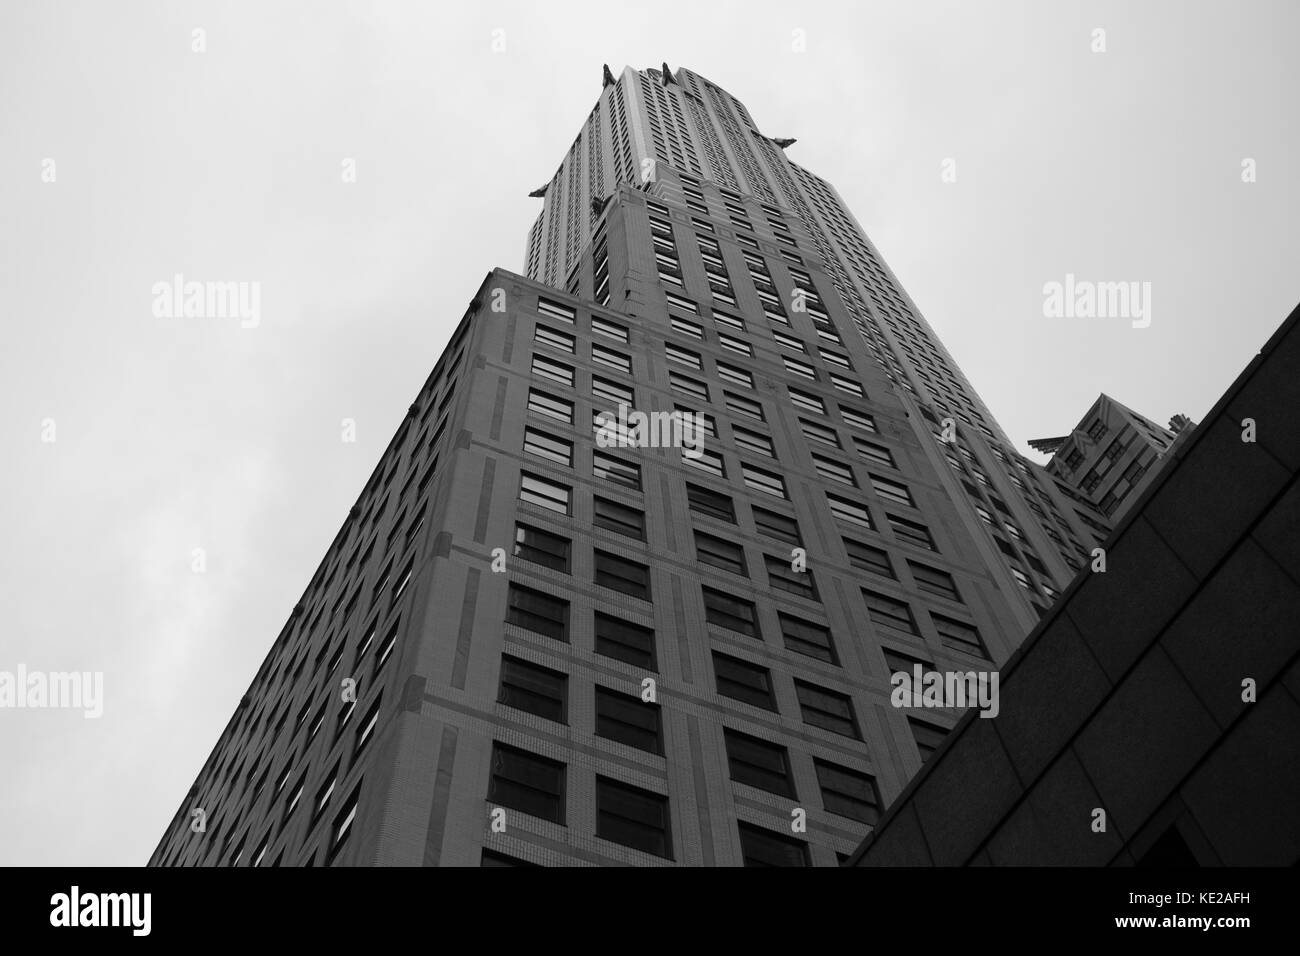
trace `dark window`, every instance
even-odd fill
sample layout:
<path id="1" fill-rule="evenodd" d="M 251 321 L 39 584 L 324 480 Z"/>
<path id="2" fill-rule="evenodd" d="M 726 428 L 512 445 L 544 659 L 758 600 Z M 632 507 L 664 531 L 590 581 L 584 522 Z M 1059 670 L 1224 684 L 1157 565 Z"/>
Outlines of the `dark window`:
<path id="1" fill-rule="evenodd" d="M 809 724 L 842 735 L 856 739 L 860 739 L 851 699 L 846 695 L 817 686 L 796 680 L 795 685 L 804 721 Z"/>
<path id="2" fill-rule="evenodd" d="M 918 547 L 933 551 L 938 550 L 929 531 L 925 525 L 891 514 L 886 514 L 887 519 L 896 536 L 901 540 Z"/>
<path id="3" fill-rule="evenodd" d="M 934 670 L 934 664 L 889 648 L 882 648 L 882 653 L 891 673 L 905 672 L 910 676 L 914 676 L 914 665 L 921 665 L 923 674 Z"/>
<path id="4" fill-rule="evenodd" d="M 712 655 L 719 694 L 773 712 L 777 712 L 769 669 L 759 665 L 714 651 Z"/>
<path id="5" fill-rule="evenodd" d="M 710 623 L 754 637 L 759 637 L 756 609 L 753 603 L 720 592 L 706 587 L 702 588 L 706 611 L 706 620 Z"/>
<path id="6" fill-rule="evenodd" d="M 645 540 L 644 513 L 629 506 L 593 495 L 593 525 L 639 540 Z"/>
<path id="7" fill-rule="evenodd" d="M 514 556 L 530 562 L 552 568 L 566 573 L 570 572 L 570 553 L 571 543 L 569 539 L 527 525 L 517 524 L 514 549 Z"/>
<path id="8" fill-rule="evenodd" d="M 520 811 L 564 826 L 564 793 L 565 767 L 562 763 L 499 743 L 494 743 L 491 775 L 487 798 L 489 802 Z"/>
<path id="9" fill-rule="evenodd" d="M 740 545 L 697 531 L 694 536 L 696 546 L 697 560 L 702 563 L 723 569 L 742 576 L 747 573 L 744 551 Z"/>
<path id="10" fill-rule="evenodd" d="M 761 534 L 796 545 L 800 544 L 800 534 L 797 522 L 793 518 L 754 506 L 752 510 L 757 530 Z"/>
<path id="11" fill-rule="evenodd" d="M 647 601 L 651 600 L 650 574 L 647 566 L 596 549 L 594 553 L 595 571 L 595 583 Z"/>
<path id="12" fill-rule="evenodd" d="M 335 818 L 331 829 L 330 842 L 327 857 L 327 862 L 335 858 L 345 844 L 352 831 L 357 811 L 361 783 L 359 779 L 351 793 Z"/>
<path id="13" fill-rule="evenodd" d="M 917 562 L 909 561 L 909 566 L 920 590 L 943 597 L 956 602 L 961 602 L 961 598 L 951 575 L 944 571 Z"/>
<path id="14" fill-rule="evenodd" d="M 874 779 L 870 775 L 832 764 L 819 759 L 813 759 L 825 809 L 829 812 L 874 826 L 879 818 L 880 801 Z"/>
<path id="15" fill-rule="evenodd" d="M 596 653 L 651 670 L 656 670 L 654 631 L 650 628 L 628 622 L 600 612 L 595 612 Z"/>
<path id="16" fill-rule="evenodd" d="M 668 798 L 664 796 L 603 777 L 598 776 L 596 781 L 597 837 L 668 859 L 672 859 Z"/>
<path id="17" fill-rule="evenodd" d="M 811 865 L 807 845 L 793 838 L 742 822 L 738 826 L 742 849 L 743 860 L 746 867 L 806 867 Z"/>
<path id="18" fill-rule="evenodd" d="M 506 622 L 567 643 L 568 602 L 522 586 L 511 584 L 509 588 L 508 608 Z"/>
<path id="19" fill-rule="evenodd" d="M 808 599 L 817 600 L 817 592 L 811 570 L 797 571 L 793 570 L 791 561 L 765 554 L 764 560 L 771 587 Z"/>
<path id="20" fill-rule="evenodd" d="M 987 659 L 988 656 L 978 631 L 973 625 L 959 621 L 931 612 L 931 616 L 942 640 L 947 647 L 976 655 Z"/>
<path id="21" fill-rule="evenodd" d="M 914 718 L 908 718 L 908 722 L 918 749 L 922 762 L 926 761 L 938 748 L 947 734 L 947 730 Z"/>
<path id="22" fill-rule="evenodd" d="M 491 850 L 483 849 L 481 857 L 480 867 L 537 867 L 538 865 L 524 860 Z"/>
<path id="23" fill-rule="evenodd" d="M 896 578 L 889 555 L 882 549 L 845 538 L 844 541 L 851 565 L 878 575 L 892 579 Z"/>
<path id="24" fill-rule="evenodd" d="M 728 729 L 724 733 L 731 779 L 782 796 L 795 798 L 796 794 L 791 778 L 787 754 L 784 747 Z"/>
<path id="25" fill-rule="evenodd" d="M 688 483 L 687 491 L 690 510 L 700 514 L 730 522 L 735 522 L 735 513 L 732 501 L 728 496 L 705 488 Z"/>
<path id="26" fill-rule="evenodd" d="M 595 695 L 596 725 L 597 735 L 655 754 L 662 754 L 660 710 L 658 705 L 644 702 L 639 698 L 597 686 Z"/>
<path id="27" fill-rule="evenodd" d="M 498 702 L 559 723 L 566 723 L 567 679 L 566 674 L 511 656 L 503 656 Z"/>
<path id="28" fill-rule="evenodd" d="M 824 626 L 810 622 L 782 613 L 779 617 L 785 645 L 788 649 L 835 665 L 839 664 L 829 629 Z"/>
<path id="29" fill-rule="evenodd" d="M 909 605 L 892 597 L 863 589 L 863 593 L 872 623 L 901 630 L 914 635 L 920 635 Z"/>

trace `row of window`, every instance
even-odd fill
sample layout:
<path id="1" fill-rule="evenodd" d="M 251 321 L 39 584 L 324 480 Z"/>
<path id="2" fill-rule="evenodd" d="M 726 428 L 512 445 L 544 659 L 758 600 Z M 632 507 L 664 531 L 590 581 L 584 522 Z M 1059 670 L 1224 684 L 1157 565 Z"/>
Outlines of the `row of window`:
<path id="1" fill-rule="evenodd" d="M 669 860 L 674 858 L 669 797 L 607 777 L 596 775 L 596 837 Z M 564 763 L 498 742 L 494 745 L 487 799 L 490 804 L 516 810 L 565 827 L 567 767 Z M 731 780 L 797 800 L 785 748 L 726 728 L 724 735 Z M 862 823 L 873 824 L 878 820 L 880 801 L 873 777 L 814 757 L 814 764 L 824 810 Z M 746 865 L 808 865 L 808 851 L 805 843 L 743 822 L 739 826 Z M 514 863 L 508 857 L 490 863 Z"/>

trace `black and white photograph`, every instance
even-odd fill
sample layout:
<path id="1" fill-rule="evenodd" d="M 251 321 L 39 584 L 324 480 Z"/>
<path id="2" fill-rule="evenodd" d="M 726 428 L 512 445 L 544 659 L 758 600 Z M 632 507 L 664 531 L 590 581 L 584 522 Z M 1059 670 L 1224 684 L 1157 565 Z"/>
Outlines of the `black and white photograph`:
<path id="1" fill-rule="evenodd" d="M 783 896 L 744 930 L 770 936 L 795 900 L 968 942 L 971 920 L 1142 944 L 1204 936 L 1226 949 L 1281 930 L 1300 852 L 1300 427 L 1300 6 L 1290 0 L 881 0 L 634 3 L 340 0 L 6 0 L 0 7 L 0 489 L 5 505 L 0 561 L 0 876 L 0 915 L 23 939 L 236 943 L 261 921 L 303 945 L 441 912 L 542 944 L 541 927 L 609 917 L 670 943 L 687 923 L 627 922 L 638 891 L 682 904 L 701 890 L 646 873 L 595 882 L 592 869 L 838 868 L 837 877 L 707 877 L 719 899 Z M 565 868 L 563 877 L 411 874 L 408 869 Z M 335 869 L 336 874 L 234 874 L 236 868 Z"/>

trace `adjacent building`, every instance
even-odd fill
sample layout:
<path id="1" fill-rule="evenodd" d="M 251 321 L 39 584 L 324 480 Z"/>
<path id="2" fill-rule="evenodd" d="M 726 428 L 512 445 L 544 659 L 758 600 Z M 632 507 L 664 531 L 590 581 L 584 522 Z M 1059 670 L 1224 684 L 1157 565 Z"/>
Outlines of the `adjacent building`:
<path id="1" fill-rule="evenodd" d="M 1040 452 L 1053 456 L 1046 466 L 1048 473 L 1081 493 L 1112 521 L 1118 520 L 1127 504 L 1137 498 L 1164 459 L 1190 432 L 1193 425 L 1185 416 L 1177 415 L 1165 429 L 1102 393 L 1069 436 L 1029 441 L 1030 445 Z"/>
<path id="2" fill-rule="evenodd" d="M 858 866 L 938 865 L 1213 866 L 1293 866 L 1300 862 L 1300 819 L 1294 802 L 1300 779 L 1300 634 L 1294 623 L 1300 614 L 1300 456 L 1300 315 L 1298 308 L 1136 499 L 1106 545 L 1106 570 L 1081 575 L 1002 671 L 1000 714 L 991 721 L 967 715 L 852 858 Z"/>

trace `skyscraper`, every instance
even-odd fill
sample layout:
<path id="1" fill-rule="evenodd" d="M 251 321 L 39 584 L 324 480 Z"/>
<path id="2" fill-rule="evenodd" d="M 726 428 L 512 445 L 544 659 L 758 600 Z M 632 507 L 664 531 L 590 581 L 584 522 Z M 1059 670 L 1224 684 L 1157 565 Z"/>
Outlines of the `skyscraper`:
<path id="1" fill-rule="evenodd" d="M 1126 506 L 1133 501 L 1150 480 L 1162 459 L 1190 434 L 1192 426 L 1185 416 L 1176 416 L 1168 430 L 1102 393 L 1069 435 L 1056 438 L 1032 440 L 1030 445 L 1043 453 L 1054 455 L 1045 468 L 1049 473 L 1082 493 L 1112 521 L 1117 521 Z"/>
<path id="2" fill-rule="evenodd" d="M 156 864 L 835 864 L 855 848 L 958 716 L 952 708 L 912 711 L 891 702 L 891 673 L 991 671 L 1004 662 L 1110 526 L 1087 499 L 1017 454 L 830 186 L 787 160 L 783 141 L 762 136 L 739 101 L 694 73 L 665 69 L 606 75 L 599 102 L 550 183 L 528 243 L 527 277 L 497 268 L 484 281 L 150 861 Z"/>

